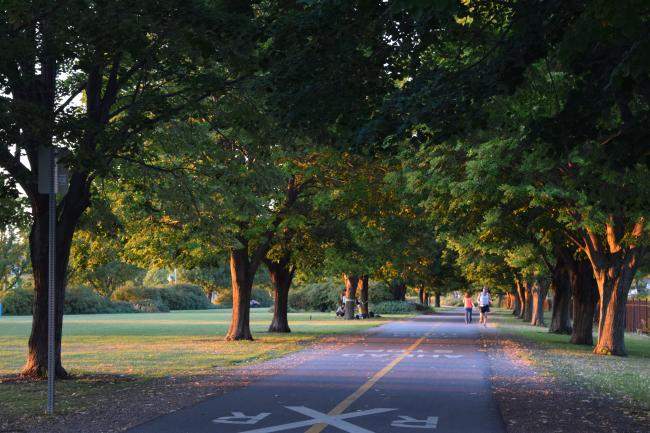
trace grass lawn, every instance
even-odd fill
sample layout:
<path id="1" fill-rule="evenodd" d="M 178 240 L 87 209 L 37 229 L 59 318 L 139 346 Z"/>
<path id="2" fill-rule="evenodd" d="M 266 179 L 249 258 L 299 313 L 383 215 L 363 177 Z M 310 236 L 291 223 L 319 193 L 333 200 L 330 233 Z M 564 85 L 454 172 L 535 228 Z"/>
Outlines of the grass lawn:
<path id="1" fill-rule="evenodd" d="M 496 325 L 502 333 L 517 336 L 536 344 L 539 349 L 533 349 L 530 354 L 531 360 L 552 374 L 562 378 L 579 386 L 586 386 L 618 398 L 623 398 L 640 405 L 646 409 L 650 409 L 650 337 L 636 334 L 626 333 L 625 342 L 628 353 L 627 357 L 602 356 L 594 355 L 591 346 L 577 346 L 569 343 L 569 336 L 549 333 L 547 328 L 533 327 L 513 317 L 509 311 L 497 309 L 492 316 Z M 546 317 L 546 323 L 550 323 L 550 317 Z"/>
<path id="2" fill-rule="evenodd" d="M 63 333 L 63 364 L 75 379 L 57 382 L 58 409 L 62 413 L 70 409 L 83 410 L 83 401 L 100 392 L 111 392 L 141 384 L 156 378 L 205 375 L 213 371 L 215 367 L 228 367 L 275 358 L 300 349 L 308 343 L 328 335 L 358 332 L 391 320 L 411 316 L 395 315 L 374 319 L 351 321 L 338 320 L 333 313 L 291 313 L 289 318 L 292 334 L 271 334 L 266 331 L 273 315 L 266 309 L 254 309 L 251 313 L 251 326 L 255 341 L 225 342 L 223 338 L 230 323 L 231 310 L 177 311 L 169 313 L 85 315 L 70 315 L 65 317 Z M 27 342 L 31 327 L 31 316 L 0 317 L 0 418 L 22 416 L 32 411 L 41 412 L 44 406 L 46 386 L 45 381 L 16 381 L 16 374 L 25 362 Z"/>

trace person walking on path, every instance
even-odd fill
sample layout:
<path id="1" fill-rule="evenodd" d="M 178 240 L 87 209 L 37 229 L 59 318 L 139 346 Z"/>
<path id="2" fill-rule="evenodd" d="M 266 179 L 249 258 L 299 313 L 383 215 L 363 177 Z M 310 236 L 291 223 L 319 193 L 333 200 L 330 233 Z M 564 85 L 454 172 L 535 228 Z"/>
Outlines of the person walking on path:
<path id="1" fill-rule="evenodd" d="M 485 327 L 487 323 L 487 319 L 490 308 L 490 304 L 492 303 L 487 287 L 483 287 L 483 288 L 477 299 L 480 311 L 480 319 L 479 323 L 482 323 Z"/>
<path id="2" fill-rule="evenodd" d="M 470 292 L 466 292 L 464 297 L 465 317 L 465 323 L 467 324 L 471 324 L 472 320 L 472 314 L 474 305 L 473 303 L 472 296 Z"/>

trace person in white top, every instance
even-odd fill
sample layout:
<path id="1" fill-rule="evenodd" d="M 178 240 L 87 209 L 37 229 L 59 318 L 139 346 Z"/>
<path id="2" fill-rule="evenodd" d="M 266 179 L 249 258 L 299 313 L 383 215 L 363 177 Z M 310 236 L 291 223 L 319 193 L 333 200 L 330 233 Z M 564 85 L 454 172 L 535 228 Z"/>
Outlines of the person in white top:
<path id="1" fill-rule="evenodd" d="M 482 291 L 478 296 L 477 301 L 479 306 L 480 314 L 480 318 L 479 323 L 482 323 L 485 327 L 487 323 L 487 319 L 490 308 L 490 304 L 492 303 L 487 287 L 483 287 Z"/>

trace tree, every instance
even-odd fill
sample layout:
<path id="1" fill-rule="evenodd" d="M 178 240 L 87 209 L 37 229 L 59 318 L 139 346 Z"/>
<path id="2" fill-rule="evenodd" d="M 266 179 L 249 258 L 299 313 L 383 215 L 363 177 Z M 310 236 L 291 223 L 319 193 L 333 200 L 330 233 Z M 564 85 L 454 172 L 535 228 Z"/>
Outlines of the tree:
<path id="1" fill-rule="evenodd" d="M 394 105 L 411 109 L 393 111 L 404 114 L 397 125 L 407 134 L 395 135 L 394 144 L 406 136 L 408 141 L 433 146 L 446 142 L 449 154 L 455 141 L 467 149 L 475 148 L 474 143 L 485 143 L 484 132 L 498 143 L 507 143 L 521 158 L 511 167 L 521 179 L 515 182 L 514 175 L 508 179 L 529 199 L 528 208 L 542 211 L 555 225 L 554 233 L 573 243 L 574 257 L 587 256 L 600 291 L 599 341 L 594 349 L 596 353 L 624 355 L 623 328 L 624 306 L 630 282 L 645 253 L 647 241 L 648 178 L 647 145 L 647 88 L 648 59 L 640 54 L 648 43 L 646 35 L 647 17 L 640 2 L 632 0 L 616 6 L 604 1 L 584 3 L 549 2 L 540 7 L 532 2 L 520 2 L 499 8 L 492 1 L 469 6 L 459 31 L 446 33 L 440 38 L 449 38 L 451 47 L 463 46 L 463 56 L 456 59 L 431 44 L 431 62 L 417 64 L 412 73 L 413 77 L 401 92 L 395 92 Z M 494 27 L 484 20 L 499 16 Z M 508 121 L 508 116 L 519 121 L 517 125 Z M 495 45 L 487 51 L 485 41 Z M 485 13 L 495 7 L 495 14 Z M 486 38 L 475 38 L 477 32 Z"/>
<path id="2" fill-rule="evenodd" d="M 290 263 L 291 258 L 289 252 L 283 252 L 281 256 L 276 260 L 266 258 L 265 263 L 268 269 L 274 289 L 274 308 L 272 321 L 267 331 L 272 332 L 286 333 L 291 332 L 288 321 L 288 300 L 289 290 L 293 280 L 296 270 L 295 266 Z"/>
<path id="3" fill-rule="evenodd" d="M 21 287 L 22 280 L 25 273 L 29 271 L 29 256 L 27 240 L 25 234 L 13 227 L 9 227 L 0 232 L 0 291 L 6 291 L 15 289 Z"/>
<path id="4" fill-rule="evenodd" d="M 25 208 L 25 204 L 18 191 L 14 182 L 0 173 L 0 291 L 10 290 L 20 286 L 24 274 L 29 271 L 29 253 L 25 230 L 28 224 L 28 216 Z"/>
<path id="5" fill-rule="evenodd" d="M 165 124 L 152 135 L 139 159 L 124 167 L 121 190 L 128 191 L 132 198 L 124 207 L 126 216 L 136 231 L 142 233 L 138 243 L 145 246 L 143 260 L 159 258 L 168 265 L 174 262 L 190 268 L 218 263 L 224 255 L 228 257 L 233 300 L 233 312 L 231 326 L 226 336 L 228 340 L 252 339 L 249 323 L 249 312 L 252 287 L 256 273 L 273 245 L 273 241 L 296 201 L 302 187 L 289 158 L 292 154 L 287 142 L 279 136 L 272 119 L 265 115 L 263 101 L 252 98 L 255 93 L 243 85 L 227 93 L 219 101 L 209 102 L 198 111 L 205 117 Z M 151 232 L 161 233 L 152 237 Z"/>
<path id="6" fill-rule="evenodd" d="M 96 193 L 91 208 L 82 216 L 72 242 L 68 274 L 68 283 L 89 286 L 96 292 L 109 298 L 118 287 L 130 281 L 142 281 L 145 275 L 145 270 L 127 262 L 122 253 L 124 248 L 124 228 L 109 207 L 109 204 L 100 193 Z"/>
<path id="7" fill-rule="evenodd" d="M 572 328 L 570 312 L 571 298 L 571 276 L 569 266 L 565 263 L 564 258 L 561 254 L 556 254 L 556 263 L 551 278 L 551 288 L 553 292 L 552 311 L 551 321 L 549 325 L 549 332 L 559 334 L 572 334 Z"/>
<path id="8" fill-rule="evenodd" d="M 217 95 L 237 76 L 234 68 L 226 70 L 224 60 L 240 58 L 246 51 L 246 27 L 250 14 L 249 7 L 231 6 L 231 2 L 188 2 L 162 1 L 90 3 L 60 2 L 43 0 L 7 4 L 0 16 L 0 49 L 4 56 L 0 67 L 1 109 L 0 128 L 0 165 L 28 196 L 31 213 L 30 251 L 35 284 L 34 317 L 24 375 L 42 377 L 46 374 L 47 336 L 47 227 L 48 215 L 47 196 L 38 192 L 38 148 L 53 146 L 67 148 L 71 152 L 63 161 L 71 170 L 68 192 L 58 200 L 56 244 L 57 257 L 56 278 L 56 375 L 62 378 L 67 374 L 60 362 L 61 332 L 66 271 L 73 237 L 79 219 L 89 205 L 93 180 L 108 175 L 116 159 L 137 153 L 140 135 L 162 120 L 182 114 L 186 108 L 211 95 Z"/>
<path id="9" fill-rule="evenodd" d="M 535 177 L 535 185 L 529 192 L 535 204 L 546 209 L 556 209 L 555 217 L 562 226 L 562 232 L 589 261 L 598 287 L 600 302 L 599 337 L 594 352 L 600 354 L 625 355 L 624 338 L 625 303 L 633 276 L 645 254 L 648 234 L 645 224 L 650 202 L 647 184 L 648 172 L 647 151 L 641 150 L 648 136 L 647 121 L 648 111 L 644 102 L 648 97 L 644 84 L 650 65 L 638 49 L 648 43 L 644 30 L 647 25 L 647 17 L 638 13 L 639 3 L 630 0 L 614 8 L 606 2 L 592 2 L 564 38 L 556 54 L 557 63 L 552 63 L 571 85 L 556 92 L 556 98 L 560 102 L 554 111 L 530 122 L 530 133 L 523 143 L 529 148 L 528 157 L 523 163 Z"/>

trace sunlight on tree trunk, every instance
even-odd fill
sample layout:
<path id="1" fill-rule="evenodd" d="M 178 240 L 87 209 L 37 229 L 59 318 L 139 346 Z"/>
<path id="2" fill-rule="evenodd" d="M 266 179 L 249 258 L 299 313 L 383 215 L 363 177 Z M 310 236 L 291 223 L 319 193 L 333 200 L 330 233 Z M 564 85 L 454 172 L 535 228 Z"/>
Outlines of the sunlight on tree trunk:
<path id="1" fill-rule="evenodd" d="M 232 249 L 230 256 L 230 261 L 231 279 L 233 302 L 231 324 L 225 339 L 229 341 L 238 340 L 253 340 L 250 328 L 250 305 L 253 279 L 250 275 L 250 267 L 247 248 L 243 249 Z"/>
<path id="2" fill-rule="evenodd" d="M 516 278 L 515 281 L 517 295 L 519 302 L 520 309 L 517 318 L 524 320 L 526 313 L 527 304 L 526 293 L 526 289 L 522 278 Z"/>
<path id="3" fill-rule="evenodd" d="M 533 297 L 532 288 L 533 284 L 527 279 L 523 279 L 522 283 L 524 290 L 524 304 L 525 306 L 523 314 L 523 321 L 529 323 L 532 321 L 533 311 Z"/>
<path id="4" fill-rule="evenodd" d="M 548 286 L 546 282 L 537 280 L 533 283 L 531 292 L 532 296 L 532 306 L 531 325 L 536 326 L 545 326 L 544 315 L 544 303 L 548 290 Z"/>
<path id="5" fill-rule="evenodd" d="M 584 237 L 586 253 L 592 266 L 599 293 L 598 340 L 593 353 L 604 355 L 626 356 L 624 340 L 625 324 L 625 313 L 627 298 L 635 273 L 639 265 L 639 258 L 643 256 L 644 248 L 631 243 L 642 236 L 644 225 L 644 219 L 637 221 L 631 231 L 630 240 L 627 245 L 622 245 L 622 238 L 625 233 L 625 223 L 623 218 L 611 216 L 609 221 L 606 225 L 606 234 L 604 243 L 599 235 L 587 229 Z"/>
<path id="6" fill-rule="evenodd" d="M 368 303 L 369 295 L 369 286 L 368 282 L 369 278 L 368 275 L 363 275 L 359 280 L 358 284 L 360 307 L 360 311 L 364 318 L 367 318 L 369 313 L 369 307 Z"/>
<path id="7" fill-rule="evenodd" d="M 356 304 L 356 292 L 359 282 L 359 277 L 353 275 L 345 274 L 343 275 L 345 286 L 345 295 L 346 299 L 345 306 L 345 314 L 344 319 L 349 320 L 354 319 Z"/>

